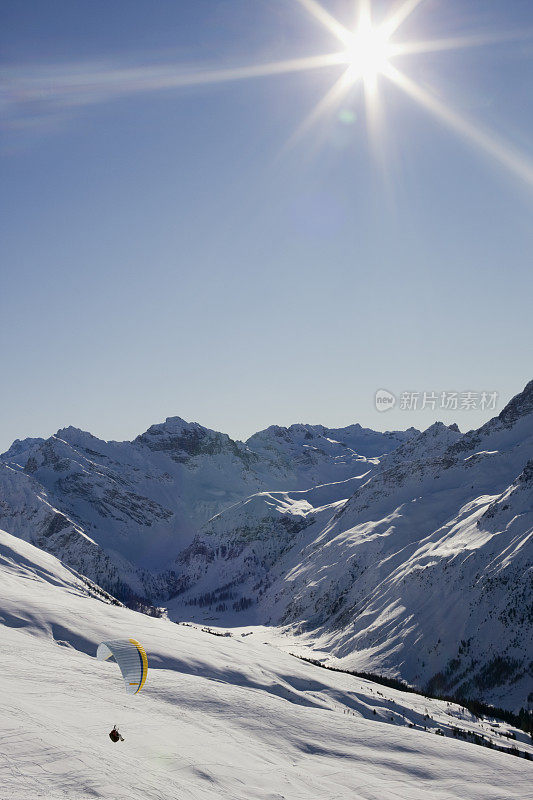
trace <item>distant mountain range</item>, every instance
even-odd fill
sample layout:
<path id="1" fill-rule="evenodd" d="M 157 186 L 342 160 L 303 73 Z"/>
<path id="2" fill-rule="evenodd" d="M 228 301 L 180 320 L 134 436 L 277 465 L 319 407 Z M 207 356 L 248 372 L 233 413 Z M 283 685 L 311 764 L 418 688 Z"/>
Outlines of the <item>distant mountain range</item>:
<path id="1" fill-rule="evenodd" d="M 272 427 L 252 437 L 247 443 L 234 441 L 226 435 L 174 417 L 150 428 L 131 442 L 106 442 L 73 427 L 64 428 L 48 439 L 17 440 L 0 458 L 0 523 L 9 531 L 50 552 L 127 601 L 135 598 L 150 602 L 165 602 L 181 575 L 168 568 L 212 516 L 255 492 L 276 489 L 300 490 L 328 482 L 345 480 L 373 468 L 372 458 L 404 443 L 418 432 L 378 433 L 356 425 L 336 431 L 319 426 L 294 425 L 289 428 Z"/>
<path id="2" fill-rule="evenodd" d="M 105 442 L 76 428 L 65 428 L 49 439 L 18 440 L 0 458 L 0 527 L 56 556 L 124 602 L 167 606 L 170 619 L 195 619 L 219 626 L 270 625 L 290 647 L 312 648 L 322 659 L 345 667 L 396 676 L 434 692 L 477 697 L 512 708 L 532 703 L 533 653 L 533 380 L 492 421 L 467 434 L 438 422 L 426 430 L 382 433 L 352 425 L 338 430 L 316 425 L 271 426 L 243 443 L 175 416 L 151 428 L 131 442 Z"/>

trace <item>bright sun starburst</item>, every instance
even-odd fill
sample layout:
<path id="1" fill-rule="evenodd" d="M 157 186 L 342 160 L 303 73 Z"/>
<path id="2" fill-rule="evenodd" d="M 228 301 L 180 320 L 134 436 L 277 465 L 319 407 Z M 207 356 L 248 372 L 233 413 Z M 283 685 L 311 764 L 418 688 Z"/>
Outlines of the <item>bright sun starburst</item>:
<path id="1" fill-rule="evenodd" d="M 187 69 L 175 63 L 140 67 L 114 67 L 81 64 L 45 70 L 6 73 L 0 85 L 0 105 L 6 113 L 7 126 L 46 125 L 49 118 L 82 106 L 130 95 L 136 92 L 149 92 L 271 76 L 336 67 L 340 73 L 333 85 L 290 139 L 289 145 L 294 143 L 320 119 L 337 111 L 357 83 L 363 86 L 367 122 L 371 140 L 377 142 L 383 129 L 380 82 L 387 80 L 480 150 L 488 154 L 533 186 L 533 163 L 497 137 L 455 111 L 429 90 L 419 85 L 398 67 L 398 62 L 404 57 L 528 38 L 531 33 L 483 35 L 432 40 L 402 41 L 397 34 L 402 25 L 425 0 L 398 0 L 389 16 L 377 25 L 372 18 L 371 0 L 354 0 L 357 17 L 353 29 L 341 24 L 316 0 L 294 0 L 310 14 L 340 43 L 334 51 L 324 55 L 222 69 Z"/>
<path id="2" fill-rule="evenodd" d="M 365 90 L 371 93 L 376 92 L 378 76 L 386 71 L 392 51 L 386 31 L 372 26 L 370 19 L 361 21 L 353 36 L 353 40 L 346 53 L 350 80 L 354 82 L 360 79 L 364 82 Z"/>
<path id="3" fill-rule="evenodd" d="M 504 35 L 460 37 L 428 41 L 399 42 L 394 38 L 397 31 L 424 0 L 404 0 L 379 26 L 373 23 L 371 15 L 371 0 L 358 0 L 358 18 L 355 28 L 351 31 L 340 23 L 315 0 L 296 0 L 344 45 L 344 49 L 336 54 L 339 63 L 346 65 L 345 70 L 332 88 L 304 122 L 297 134 L 299 136 L 310 128 L 316 121 L 341 103 L 352 86 L 360 80 L 364 86 L 368 125 L 373 135 L 377 135 L 379 101 L 378 92 L 379 77 L 386 78 L 448 126 L 497 160 L 528 183 L 533 185 L 533 163 L 496 137 L 454 111 L 434 95 L 414 82 L 393 63 L 402 56 L 479 46 L 511 39 L 521 38 L 520 34 L 509 37 Z M 324 65 L 335 63 L 335 54 L 324 57 Z"/>

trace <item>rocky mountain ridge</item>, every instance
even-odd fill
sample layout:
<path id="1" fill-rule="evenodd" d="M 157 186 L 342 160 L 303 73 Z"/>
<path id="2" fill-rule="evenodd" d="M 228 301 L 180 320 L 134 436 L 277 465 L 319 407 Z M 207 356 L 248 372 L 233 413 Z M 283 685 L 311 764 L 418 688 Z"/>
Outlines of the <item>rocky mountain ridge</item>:
<path id="1" fill-rule="evenodd" d="M 69 425 L 47 439 L 17 440 L 0 459 L 0 523 L 9 530 L 56 555 L 127 602 L 133 597 L 142 602 L 162 602 L 182 584 L 175 566 L 167 568 L 190 543 L 203 524 L 221 510 L 259 490 L 289 488 L 300 491 L 334 478 L 350 482 L 354 473 L 365 473 L 375 465 L 342 442 L 326 439 L 324 427 L 297 425 L 287 429 L 275 427 L 254 436 L 250 444 L 232 440 L 228 435 L 171 416 L 163 423 L 154 425 L 131 442 L 107 442 Z M 369 454 L 406 440 L 412 433 L 375 433 L 353 426 L 345 432 L 361 436 Z"/>

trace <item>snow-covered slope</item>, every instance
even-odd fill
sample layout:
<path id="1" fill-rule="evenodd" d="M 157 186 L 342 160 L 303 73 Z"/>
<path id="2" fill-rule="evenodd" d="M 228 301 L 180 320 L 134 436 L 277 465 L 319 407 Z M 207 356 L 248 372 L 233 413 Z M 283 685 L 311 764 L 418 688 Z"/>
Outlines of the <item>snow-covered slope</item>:
<path id="1" fill-rule="evenodd" d="M 180 558 L 180 594 L 168 605 L 172 616 L 194 615 L 221 625 L 235 624 L 237 619 L 287 626 L 288 634 L 300 633 L 300 643 L 317 648 L 348 667 L 393 675 L 436 691 L 479 697 L 514 709 L 533 702 L 532 578 L 533 556 L 533 487 L 531 479 L 533 448 L 532 382 L 497 418 L 467 436 L 438 422 L 397 449 L 361 480 L 349 500 L 324 496 L 313 501 L 312 493 L 262 493 L 222 513 L 209 522 Z"/>
<path id="2" fill-rule="evenodd" d="M 0 698 L 0 795 L 3 800 L 85 800 L 89 797 L 119 800 L 172 800 L 183 797 L 201 799 L 227 797 L 244 800 L 360 798 L 364 800 L 426 799 L 429 795 L 436 800 L 525 800 L 529 798 L 533 769 L 529 761 L 470 743 L 469 739 L 532 754 L 533 750 L 525 734 L 504 723 L 476 718 L 459 706 L 393 690 L 351 676 L 321 670 L 264 644 L 260 629 L 247 636 L 220 637 L 161 619 L 154 619 L 112 604 L 56 559 L 15 537 L 0 531 L 0 673 L 3 677 Z M 96 661 L 96 645 L 103 639 L 133 636 L 143 643 L 148 653 L 149 673 L 143 692 L 136 696 L 126 695 L 116 664 Z M 106 734 L 116 722 L 126 741 L 113 745 Z"/>
<path id="3" fill-rule="evenodd" d="M 83 527 L 53 505 L 42 485 L 30 475 L 18 471 L 4 463 L 0 462 L 0 517 L 5 528 L 9 528 L 10 532 L 56 555 L 78 571 L 99 581 L 110 591 L 131 603 L 140 602 L 149 594 L 154 596 L 168 587 L 163 576 L 155 576 L 146 570 L 135 567 L 114 549 L 107 551 L 85 533 Z"/>

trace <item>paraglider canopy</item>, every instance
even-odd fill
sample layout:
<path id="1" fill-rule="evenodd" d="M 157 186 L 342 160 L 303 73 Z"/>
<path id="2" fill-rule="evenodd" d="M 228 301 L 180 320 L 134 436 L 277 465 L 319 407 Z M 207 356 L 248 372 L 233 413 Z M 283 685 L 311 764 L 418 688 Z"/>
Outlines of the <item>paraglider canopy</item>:
<path id="1" fill-rule="evenodd" d="M 121 671 L 127 693 L 136 694 L 142 689 L 146 680 L 148 667 L 146 651 L 142 645 L 133 638 L 105 641 L 100 643 L 97 650 L 97 659 L 103 661 L 114 657 Z"/>

